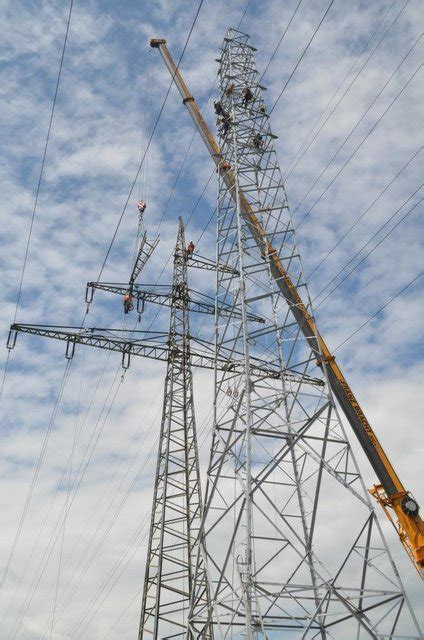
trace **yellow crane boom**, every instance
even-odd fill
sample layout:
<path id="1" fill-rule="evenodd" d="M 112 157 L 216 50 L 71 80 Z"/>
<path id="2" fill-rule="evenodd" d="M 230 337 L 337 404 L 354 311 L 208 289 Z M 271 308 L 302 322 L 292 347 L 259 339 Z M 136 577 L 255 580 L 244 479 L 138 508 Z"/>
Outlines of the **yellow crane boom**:
<path id="1" fill-rule="evenodd" d="M 273 247 L 267 237 L 245 194 L 239 192 L 241 213 L 249 225 L 260 251 L 269 258 L 273 275 L 295 318 L 305 338 L 316 356 L 318 366 L 325 367 L 330 386 L 380 482 L 369 491 L 382 506 L 386 515 L 397 530 L 400 540 L 422 578 L 424 577 L 424 522 L 420 517 L 418 504 L 404 487 L 338 365 L 318 330 L 314 321 Z M 158 48 L 191 116 L 217 167 L 231 192 L 235 194 L 235 176 L 222 154 L 219 146 L 203 118 L 196 102 L 189 90 L 163 39 L 152 39 L 150 45 L 154 48 Z"/>

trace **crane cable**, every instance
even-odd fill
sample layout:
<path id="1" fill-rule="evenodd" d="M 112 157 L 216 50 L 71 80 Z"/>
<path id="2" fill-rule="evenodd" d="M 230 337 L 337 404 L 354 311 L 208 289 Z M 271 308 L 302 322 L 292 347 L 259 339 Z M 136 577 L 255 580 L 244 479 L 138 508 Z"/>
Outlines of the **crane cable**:
<path id="1" fill-rule="evenodd" d="M 138 177 L 143 166 L 147 154 L 149 150 L 167 101 L 174 82 L 175 74 L 178 70 L 191 37 L 192 33 L 197 21 L 199 14 L 205 0 L 200 0 L 199 4 L 184 45 L 176 66 L 176 70 L 172 77 L 172 78 L 157 116 L 150 135 L 147 144 L 131 186 L 123 208 L 117 223 L 110 243 L 108 248 L 99 273 L 97 279 L 99 282 L 103 272 L 116 238 L 125 213 L 134 189 L 137 183 Z"/>

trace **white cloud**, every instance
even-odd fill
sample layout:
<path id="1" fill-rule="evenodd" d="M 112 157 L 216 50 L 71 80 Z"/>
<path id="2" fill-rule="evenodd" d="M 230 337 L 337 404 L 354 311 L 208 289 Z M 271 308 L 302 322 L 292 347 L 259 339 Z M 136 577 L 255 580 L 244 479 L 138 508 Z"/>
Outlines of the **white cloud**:
<path id="1" fill-rule="evenodd" d="M 77 324 L 83 315 L 85 282 L 96 277 L 139 162 L 140 153 L 170 81 L 158 52 L 148 52 L 147 41 L 150 36 L 167 36 L 172 53 L 177 57 L 195 12 L 191 3 L 161 2 L 121 7 L 93 2 L 75 5 L 51 140 L 25 277 L 18 321 Z M 58 603 L 115 492 L 121 499 L 139 471 L 143 474 L 54 630 L 53 638 L 65 638 L 98 592 L 101 583 L 122 553 L 150 506 L 154 454 L 144 463 L 157 438 L 164 367 L 140 360 L 125 377 L 67 521 Z M 50 112 L 67 11 L 62 3 L 3 3 L 3 78 L 4 154 L 0 168 L 2 185 L 1 293 L 0 322 L 3 343 L 13 314 L 41 155 Z M 424 503 L 424 489 L 415 468 L 421 450 L 420 358 L 422 283 L 397 300 L 342 349 L 337 357 L 407 486 Z M 4 428 L 1 459 L 2 513 L 8 514 L 0 536 L 0 566 L 5 565 L 63 372 L 63 344 L 21 336 L 11 358 L 2 407 Z M 298 237 L 308 273 L 419 146 L 421 84 L 415 81 L 398 101 L 299 230 Z M 368 4 L 336 3 L 272 116 L 282 168 L 287 166 L 386 9 L 383 2 Z M 420 214 L 417 210 L 318 311 L 320 327 L 331 345 L 336 346 L 420 270 Z M 294 208 L 416 38 L 423 20 L 420 4 L 413 0 L 286 184 Z M 71 451 L 82 366 L 82 348 L 74 363 L 2 598 L 3 611 L 14 593 Z M 148 226 L 152 231 L 160 217 L 194 129 L 176 91 L 172 89 L 151 149 L 147 177 L 141 195 L 148 194 Z M 237 24 L 246 2 L 206 2 L 181 67 L 198 102 L 203 105 L 216 74 L 218 51 L 228 23 Z M 314 296 L 420 183 L 418 157 L 311 280 L 311 291 Z M 213 167 L 197 136 L 161 229 L 161 242 L 144 275 L 146 282 L 154 282 L 173 247 L 178 215 L 190 212 Z M 304 3 L 264 80 L 268 87 L 267 102 L 273 104 L 327 3 Z M 140 534 L 133 559 L 82 636 L 100 640 L 142 584 L 146 543 Z M 270 0 L 250 9 L 243 24 L 257 49 L 258 68 L 263 69 L 297 2 L 283 3 Z M 30 640 L 48 637 L 60 550 L 57 544 L 17 637 Z M 415 68 L 423 55 L 421 46 L 382 97 L 295 217 L 298 222 Z M 107 280 L 124 280 L 131 262 L 137 216 L 137 184 L 103 277 Z M 18 614 L 66 498 L 62 490 L 49 515 L 40 544 L 16 594 L 2 640 Z M 96 425 L 120 357 L 113 354 L 76 448 L 74 466 L 78 465 Z M 120 324 L 121 300 L 98 292 L 86 321 L 88 325 L 112 326 Z M 88 406 L 107 355 L 87 351 L 79 423 Z M 416 606 L 420 605 L 416 578 L 393 534 L 384 523 L 397 562 Z M 187 236 L 197 238 L 215 205 L 214 179 L 187 230 Z M 209 373 L 197 374 L 198 424 L 206 416 L 211 396 Z M 136 634 L 140 604 L 137 599 L 116 628 L 123 637 Z M 146 434 L 146 442 L 123 487 L 119 487 L 132 455 Z M 196 272 L 191 276 L 195 289 L 212 291 L 213 281 Z M 213 225 L 202 239 L 201 252 L 213 256 Z M 376 481 L 361 451 L 357 451 L 367 486 Z M 145 329 L 156 312 L 154 307 L 141 321 Z M 208 439 L 200 455 L 205 469 Z M 210 108 L 205 115 L 211 125 L 215 120 Z M 387 25 L 400 7 L 396 6 L 386 19 Z M 161 280 L 169 281 L 170 264 Z M 112 509 L 101 526 L 104 533 Z M 160 326 L 167 327 L 166 313 Z"/>

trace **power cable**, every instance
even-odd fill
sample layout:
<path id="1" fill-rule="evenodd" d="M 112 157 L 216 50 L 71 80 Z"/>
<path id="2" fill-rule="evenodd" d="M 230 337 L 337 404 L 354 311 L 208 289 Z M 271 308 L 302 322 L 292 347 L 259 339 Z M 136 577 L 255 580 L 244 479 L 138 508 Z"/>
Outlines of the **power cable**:
<path id="1" fill-rule="evenodd" d="M 37 592 L 38 586 L 45 571 L 61 531 L 61 527 L 60 522 L 62 518 L 62 514 L 60 514 L 55 526 L 54 530 L 37 570 L 31 585 L 24 602 L 20 610 L 13 626 L 11 638 L 14 639 L 19 631 L 36 592 Z M 94 445 L 78 482 L 74 481 L 72 489 L 77 485 L 70 502 L 68 512 L 71 508 L 92 457 L 96 445 L 108 418 L 116 398 L 120 385 L 118 385 L 116 389 L 104 419 L 100 430 L 96 438 Z M 28 594 L 32 591 L 32 595 Z M 81 468 L 82 462 L 79 468 Z M 51 543 L 53 539 L 53 545 Z"/>
<path id="2" fill-rule="evenodd" d="M 292 22 L 293 21 L 302 2 L 302 0 L 299 1 L 294 11 L 291 16 L 289 21 L 284 30 L 267 64 L 259 79 L 258 83 L 260 83 L 265 75 L 274 58 L 277 53 L 280 46 L 286 34 L 289 29 Z"/>
<path id="3" fill-rule="evenodd" d="M 314 203 L 302 218 L 296 228 L 297 230 L 309 216 L 315 207 L 317 205 L 328 190 L 341 174 L 345 168 L 350 162 L 362 146 L 371 135 L 391 108 L 396 102 L 418 73 L 422 69 L 423 65 L 421 63 L 405 84 L 386 108 L 368 132 L 361 141 L 355 148 L 351 154 L 328 184 Z M 298 207 L 293 210 L 293 214 L 295 213 Z"/>
<path id="4" fill-rule="evenodd" d="M 320 301 L 318 305 L 315 305 L 315 310 L 321 306 L 325 300 L 327 300 L 332 293 L 344 283 L 349 276 L 374 252 L 395 229 L 397 229 L 400 225 L 415 209 L 424 199 L 422 197 L 383 237 L 383 238 L 379 240 L 377 244 L 367 253 L 361 259 L 325 297 Z M 388 224 L 388 223 L 405 205 L 422 187 L 422 186 L 413 194 L 407 200 L 379 230 L 377 233 Z M 345 268 L 344 266 L 340 273 L 332 279 L 320 293 L 316 296 L 315 301 L 324 291 Z M 360 251 L 357 252 L 352 260 L 365 248 L 363 246 Z"/>
<path id="5" fill-rule="evenodd" d="M 331 165 L 335 159 L 351 137 L 382 94 L 401 67 L 405 61 L 413 51 L 423 35 L 422 33 L 410 48 L 406 54 L 371 102 L 367 108 L 340 145 L 312 184 L 302 199 L 297 205 L 294 213 L 296 212 L 312 191 L 323 175 Z"/>
<path id="6" fill-rule="evenodd" d="M 46 161 L 47 153 L 58 94 L 63 65 L 72 14 L 74 0 L 70 0 L 70 4 L 61 56 L 53 100 L 42 158 L 40 172 L 37 184 L 35 198 L 30 223 L 25 251 L 23 264 L 21 274 L 13 319 L 13 324 L 15 323 L 19 307 L 30 246 L 41 186 Z M 10 357 L 10 350 L 8 350 L 2 380 L 0 391 L 0 401 L 3 394 Z"/>
<path id="7" fill-rule="evenodd" d="M 271 114 L 277 105 L 288 85 L 295 73 L 302 60 L 309 48 L 318 32 L 326 17 L 331 7 L 334 3 L 334 0 L 331 1 L 321 19 L 319 23 L 303 51 L 290 75 L 284 85 L 279 95 L 273 105 L 268 115 L 272 115 Z"/>
<path id="8" fill-rule="evenodd" d="M 424 147 L 421 146 L 390 181 L 370 204 L 335 244 L 317 264 L 307 276 L 307 280 L 310 280 L 314 274 L 337 248 L 366 215 L 374 205 L 394 183 L 404 171 L 422 151 Z"/>
<path id="9" fill-rule="evenodd" d="M 352 87 L 370 61 L 402 14 L 408 4 L 409 0 L 405 4 L 398 13 L 388 27 L 383 33 L 380 39 L 372 50 L 359 70 L 350 82 L 343 93 L 329 113 L 295 163 L 293 167 L 289 168 L 298 155 L 307 140 L 314 130 L 325 113 L 327 109 L 342 87 L 344 83 L 371 42 L 378 31 L 386 16 L 394 5 L 397 0 L 394 0 L 385 13 L 371 36 L 365 44 L 352 66 L 329 101 L 321 114 L 301 144 L 289 166 L 287 171 L 284 176 L 284 181 L 288 179 L 312 145 L 320 133 Z"/>
<path id="10" fill-rule="evenodd" d="M 250 7 L 252 0 L 248 0 L 248 1 L 245 8 L 243 13 L 238 24 L 236 28 L 238 30 L 240 27 Z"/>
<path id="11" fill-rule="evenodd" d="M 138 177 L 142 168 L 158 125 L 169 95 L 175 78 L 175 74 L 178 70 L 184 55 L 200 12 L 204 2 L 204 0 L 200 0 L 194 19 L 192 23 L 183 48 L 177 63 L 176 68 L 157 116 L 142 157 L 128 195 L 114 231 L 111 241 L 108 248 L 97 279 L 99 282 L 102 274 L 111 251 L 121 224 L 127 207 L 138 179 Z"/>
<path id="12" fill-rule="evenodd" d="M 22 512 L 5 567 L 0 585 L 0 591 L 3 586 L 7 577 L 10 567 L 27 513 L 32 496 L 38 477 L 41 466 L 47 447 L 52 430 L 58 411 L 69 372 L 71 360 L 68 360 L 66 364 L 54 406 L 45 434 L 42 446 L 33 475 L 30 487 L 28 491 L 24 507 Z"/>
<path id="13" fill-rule="evenodd" d="M 385 309 L 395 300 L 399 297 L 417 281 L 420 277 L 424 275 L 424 272 L 421 272 L 414 278 L 409 282 L 399 291 L 387 301 L 371 316 L 346 338 L 334 349 L 333 348 L 333 353 L 343 346 L 349 341 L 377 316 Z"/>
<path id="14" fill-rule="evenodd" d="M 68 505 L 70 497 L 72 485 L 71 484 L 75 451 L 78 434 L 78 421 L 81 403 L 83 378 L 85 367 L 85 357 L 86 351 L 84 351 L 83 363 L 81 371 L 80 381 L 77 405 L 71 453 L 71 459 L 69 469 L 68 483 L 65 502 L 65 511 L 62 529 L 62 536 L 60 546 L 58 566 L 56 581 L 52 615 L 49 638 L 51 640 L 52 636 L 55 619 L 59 587 L 61 574 L 65 537 L 68 509 Z"/>

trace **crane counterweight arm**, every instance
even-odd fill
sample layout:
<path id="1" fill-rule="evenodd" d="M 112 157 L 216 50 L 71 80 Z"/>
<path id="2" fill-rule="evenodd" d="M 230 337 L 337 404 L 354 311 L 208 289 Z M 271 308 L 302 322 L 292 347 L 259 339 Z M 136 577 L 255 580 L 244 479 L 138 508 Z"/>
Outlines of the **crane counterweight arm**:
<path id="1" fill-rule="evenodd" d="M 351 389 L 324 340 L 318 331 L 314 319 L 303 302 L 295 286 L 266 235 L 245 194 L 240 190 L 240 209 L 245 220 L 250 227 L 256 243 L 262 254 L 269 256 L 271 271 L 297 322 L 309 345 L 316 355 L 318 366 L 325 368 L 330 386 L 380 482 L 370 491 L 381 505 L 398 532 L 400 540 L 420 573 L 424 572 L 424 523 L 418 512 L 418 505 L 405 489 Z M 204 120 L 195 100 L 188 88 L 163 39 L 152 39 L 149 44 L 154 48 L 158 48 L 166 65 L 199 132 L 213 160 L 234 197 L 236 181 L 235 176 L 222 154 L 219 146 Z"/>

